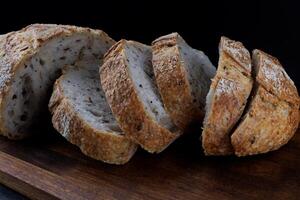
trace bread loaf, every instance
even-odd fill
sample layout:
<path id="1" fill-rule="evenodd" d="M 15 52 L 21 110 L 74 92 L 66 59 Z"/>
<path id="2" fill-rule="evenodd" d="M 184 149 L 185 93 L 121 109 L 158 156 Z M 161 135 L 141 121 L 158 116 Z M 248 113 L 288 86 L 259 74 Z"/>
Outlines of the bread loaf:
<path id="1" fill-rule="evenodd" d="M 111 48 L 105 56 L 103 65 L 100 68 L 101 83 L 108 102 L 117 121 L 127 137 L 139 144 L 145 149 L 150 152 L 161 152 L 181 134 L 171 120 L 169 116 L 166 112 L 161 101 L 155 82 L 151 61 L 152 57 L 151 47 L 132 41 L 121 40 Z"/>
<path id="2" fill-rule="evenodd" d="M 86 57 L 86 59 L 93 58 L 101 59 L 106 50 L 115 42 L 102 31 L 72 26 L 41 24 L 33 24 L 19 31 L 9 33 L 0 37 L 0 134 L 4 135 L 12 139 L 20 139 L 25 137 L 34 131 L 32 128 L 34 124 L 39 122 L 39 117 L 41 112 L 47 110 L 47 105 L 49 96 L 49 92 L 54 82 L 60 75 L 61 68 L 65 65 L 73 63 L 80 58 Z"/>
<path id="3" fill-rule="evenodd" d="M 289 77 L 280 63 L 276 58 L 259 50 L 254 50 L 252 57 L 255 74 L 255 85 L 252 98 L 248 108 L 241 122 L 233 133 L 231 139 L 236 155 L 243 156 L 269 152 L 279 148 L 290 140 L 296 131 L 299 123 L 299 105 L 300 99 L 296 88 L 293 82 Z"/>
<path id="4" fill-rule="evenodd" d="M 205 99 L 208 92 L 211 81 L 215 74 L 215 68 L 205 54 L 201 51 L 191 48 L 178 33 L 173 33 L 156 39 L 152 44 L 153 54 L 153 65 L 156 81 L 166 110 L 169 114 L 175 124 L 183 130 L 185 130 L 190 124 L 194 122 L 198 123 L 203 120 L 205 112 Z"/>

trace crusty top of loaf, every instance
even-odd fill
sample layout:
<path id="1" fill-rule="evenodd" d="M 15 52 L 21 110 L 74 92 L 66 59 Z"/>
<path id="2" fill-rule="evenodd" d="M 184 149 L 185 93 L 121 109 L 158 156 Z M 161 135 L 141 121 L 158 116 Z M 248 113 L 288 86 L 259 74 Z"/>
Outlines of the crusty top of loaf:
<path id="1" fill-rule="evenodd" d="M 268 91 L 275 95 L 280 99 L 288 102 L 294 104 L 299 105 L 300 101 L 297 89 L 293 82 L 283 68 L 278 59 L 260 50 L 255 49 L 253 52 L 253 58 L 254 62 L 258 63 L 255 70 L 256 74 L 256 81 Z"/>
<path id="2" fill-rule="evenodd" d="M 183 40 L 183 38 L 176 32 L 166 35 L 162 36 L 158 38 L 152 42 L 152 45 L 159 43 L 161 43 L 163 45 L 167 45 L 167 44 L 163 42 L 170 42 L 174 45 L 175 45 L 178 43 L 176 42 L 179 38 L 179 40 Z"/>
<path id="3" fill-rule="evenodd" d="M 219 51 L 221 55 L 221 52 L 225 52 L 229 56 L 236 62 L 241 65 L 242 68 L 244 73 L 246 73 L 247 76 L 251 76 L 251 60 L 249 51 L 244 47 L 242 43 L 237 41 L 231 40 L 228 38 L 224 36 L 222 36 L 221 39 L 219 46 Z"/>
<path id="4" fill-rule="evenodd" d="M 0 37 L 0 108 L 1 112 L 0 117 L 0 128 L 2 132 L 8 132 L 4 118 L 4 113 L 7 104 L 10 100 L 7 95 L 11 90 L 13 84 L 14 86 L 14 80 L 21 73 L 25 71 L 23 67 L 25 63 L 39 53 L 41 49 L 53 41 L 57 39 L 63 40 L 68 37 L 80 35 L 86 37 L 86 47 L 90 41 L 92 46 L 94 40 L 100 40 L 109 47 L 114 41 L 107 35 L 103 31 L 65 25 L 43 24 L 34 24 L 24 28 L 19 31 L 9 33 Z"/>
<path id="5" fill-rule="evenodd" d="M 19 31 L 9 33 L 4 36 L 0 37 L 0 75 L 0 93 L 3 94 L 5 88 L 9 83 L 11 76 L 17 69 L 19 64 L 23 61 L 36 53 L 37 51 L 44 43 L 53 38 L 62 35 L 67 36 L 76 33 L 87 33 L 104 37 L 108 40 L 112 40 L 103 31 L 99 30 L 95 30 L 87 28 L 66 25 L 44 24 L 35 24 L 27 26 Z"/>

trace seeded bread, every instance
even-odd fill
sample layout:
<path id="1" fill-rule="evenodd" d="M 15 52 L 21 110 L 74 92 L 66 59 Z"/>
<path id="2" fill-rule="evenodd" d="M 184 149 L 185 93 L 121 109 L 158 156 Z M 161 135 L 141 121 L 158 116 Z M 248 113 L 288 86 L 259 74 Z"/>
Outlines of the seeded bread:
<path id="1" fill-rule="evenodd" d="M 33 24 L 19 31 L 9 33 L 0 37 L 0 134 L 4 135 L 12 139 L 21 139 L 33 132 L 32 126 L 39 121 L 39 116 L 41 112 L 46 110 L 49 96 L 49 92 L 54 82 L 60 75 L 61 68 L 65 65 L 74 63 L 78 59 L 84 57 L 88 58 L 102 57 L 105 51 L 115 42 L 102 31 L 72 26 L 41 24 Z"/>
<path id="2" fill-rule="evenodd" d="M 251 100 L 249 107 L 241 122 L 230 138 L 236 155 L 243 156 L 269 152 L 279 148 L 290 140 L 296 131 L 299 123 L 299 107 L 300 99 L 296 88 L 293 82 L 289 77 L 277 59 L 259 50 L 253 50 L 252 62 L 254 67 L 256 81 L 252 99 Z"/>
<path id="3" fill-rule="evenodd" d="M 129 161 L 136 150 L 137 145 L 125 138 L 121 130 L 117 124 L 106 101 L 104 93 L 100 85 L 100 81 L 98 71 L 99 62 L 93 63 L 78 63 L 73 66 L 68 66 L 64 71 L 62 76 L 55 82 L 54 89 L 49 105 L 49 108 L 53 116 L 52 121 L 53 125 L 57 131 L 69 141 L 79 147 L 84 154 L 98 160 L 113 164 L 123 164 Z"/>
<path id="4" fill-rule="evenodd" d="M 153 56 L 153 64 L 154 72 L 159 91 L 160 93 L 166 110 L 169 114 L 175 124 L 183 130 L 184 130 L 193 122 L 199 122 L 203 120 L 205 112 L 205 99 L 209 89 L 211 81 L 215 74 L 216 69 L 205 54 L 201 51 L 191 48 L 178 33 L 173 33 L 156 39 L 152 44 Z"/>
<path id="5" fill-rule="evenodd" d="M 222 36 L 219 47 L 219 62 L 216 76 L 213 78 L 207 98 L 206 113 L 202 135 L 202 145 L 206 155 L 226 155 L 234 153 L 231 143 L 230 138 L 231 131 L 242 115 L 244 109 L 251 91 L 253 82 L 251 76 L 251 59 L 248 50 L 239 42 L 231 40 Z"/>
<path id="6" fill-rule="evenodd" d="M 151 62 L 152 56 L 151 47 L 132 41 L 121 40 L 111 48 L 105 56 L 103 65 L 100 68 L 101 83 L 108 102 L 117 121 L 127 137 L 139 144 L 145 149 L 150 152 L 160 152 L 176 139 L 180 134 L 168 115 L 165 111 L 155 84 L 153 70 Z"/>

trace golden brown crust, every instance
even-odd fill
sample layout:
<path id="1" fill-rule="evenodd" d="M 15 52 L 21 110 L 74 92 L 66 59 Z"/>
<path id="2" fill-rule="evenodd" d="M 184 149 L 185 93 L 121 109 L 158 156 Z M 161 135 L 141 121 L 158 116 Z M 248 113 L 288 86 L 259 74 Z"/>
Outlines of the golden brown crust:
<path id="1" fill-rule="evenodd" d="M 242 114 L 251 91 L 253 83 L 250 74 L 251 74 L 251 66 L 249 53 L 241 43 L 230 40 L 228 38 L 222 37 L 221 39 L 219 53 L 220 53 L 219 64 L 217 73 L 212 82 L 209 95 L 211 95 L 210 104 L 205 118 L 203 131 L 202 134 L 202 145 L 206 155 L 228 155 L 234 152 L 231 144 L 230 137 L 231 131 L 240 118 Z M 234 55 L 233 52 L 239 52 Z M 231 48 L 238 48 L 236 49 L 230 49 Z M 243 50 L 239 49 L 243 47 Z M 225 45 L 229 44 L 229 46 Z M 249 65 L 250 69 L 248 69 Z"/>
<path id="2" fill-rule="evenodd" d="M 49 108 L 52 114 L 53 114 L 52 121 L 54 128 L 61 134 L 70 142 L 75 145 L 79 147 L 84 154 L 95 159 L 103 161 L 112 164 L 124 164 L 129 161 L 134 154 L 137 148 L 135 144 L 123 136 L 99 130 L 92 127 L 81 118 L 76 111 L 72 106 L 68 99 L 64 95 L 62 88 L 60 86 L 60 81 L 63 77 L 63 76 L 56 81 L 54 88 L 53 94 L 49 104 Z"/>
<path id="3" fill-rule="evenodd" d="M 277 59 L 259 50 L 253 50 L 253 63 L 256 74 L 256 92 L 250 103 L 249 108 L 242 121 L 232 135 L 231 140 L 235 150 L 236 155 L 240 156 L 251 155 L 276 150 L 288 142 L 292 137 L 296 131 L 299 123 L 299 98 L 297 90 L 293 82 L 286 73 Z"/>
<path id="4" fill-rule="evenodd" d="M 129 74 L 127 66 L 126 56 L 124 50 L 127 41 L 121 40 L 110 49 L 109 53 L 105 55 L 104 63 L 100 69 L 100 76 L 102 87 L 105 92 L 106 98 L 119 125 L 125 133 L 127 137 L 139 144 L 145 149 L 150 152 L 160 152 L 164 149 L 179 136 L 179 132 L 173 133 L 161 126 L 150 117 L 146 112 L 142 102 L 139 98 Z"/>
<path id="5" fill-rule="evenodd" d="M 257 62 L 256 71 L 256 81 L 261 85 L 268 91 L 275 95 L 282 100 L 286 101 L 293 104 L 300 104 L 299 96 L 296 87 L 293 82 L 287 74 L 277 58 L 274 57 L 260 50 L 253 50 L 253 59 L 256 64 Z"/>
<path id="6" fill-rule="evenodd" d="M 48 42 L 52 39 L 61 36 L 67 36 L 71 35 L 75 33 L 87 33 L 95 35 L 106 35 L 103 31 L 99 30 L 94 30 L 87 28 L 65 25 L 43 24 L 34 24 L 24 28 L 19 31 L 9 33 L 5 35 L 0 37 L 0 113 L 0 133 L 12 139 L 20 139 L 26 136 L 25 134 L 9 134 L 5 124 L 5 120 L 3 118 L 3 114 L 6 104 L 6 95 L 10 89 L 11 83 L 14 76 L 20 70 L 20 66 L 28 59 L 35 55 L 39 50 L 41 46 Z"/>
<path id="7" fill-rule="evenodd" d="M 178 41 L 178 37 L 181 37 L 176 33 L 168 35 L 168 37 L 164 36 L 159 38 L 152 43 L 153 57 L 153 67 L 157 84 L 166 110 L 170 115 L 174 124 L 183 130 L 196 119 L 202 119 L 204 116 L 204 112 L 198 105 L 193 102 L 194 98 L 191 94 L 191 90 L 179 51 Z"/>
<path id="8" fill-rule="evenodd" d="M 279 98 L 265 90 L 262 86 L 258 86 L 257 91 L 250 105 L 250 108 L 242 121 L 231 137 L 232 144 L 235 150 L 235 155 L 242 156 L 263 153 L 278 149 L 289 141 L 294 134 L 298 126 L 299 120 L 299 106 L 297 107 L 279 99 Z"/>
<path id="9" fill-rule="evenodd" d="M 229 38 L 222 36 L 221 39 L 219 46 L 219 55 L 220 53 L 220 56 L 223 51 L 225 53 L 239 64 L 238 66 L 239 66 L 238 70 L 239 70 L 246 75 L 250 77 L 251 77 L 251 59 L 249 51 L 244 47 L 242 43 L 237 41 L 231 40 Z"/>

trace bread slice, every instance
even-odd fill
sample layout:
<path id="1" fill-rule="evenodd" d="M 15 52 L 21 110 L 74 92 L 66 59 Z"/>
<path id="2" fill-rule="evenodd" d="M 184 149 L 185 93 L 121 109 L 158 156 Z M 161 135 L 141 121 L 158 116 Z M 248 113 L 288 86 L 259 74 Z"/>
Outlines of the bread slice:
<path id="1" fill-rule="evenodd" d="M 84 154 L 98 160 L 113 164 L 124 164 L 132 157 L 136 150 L 137 146 L 123 135 L 123 134 L 111 112 L 110 108 L 106 101 L 104 93 L 100 85 L 100 81 L 98 73 L 99 62 L 94 63 L 82 63 L 67 67 L 63 72 L 63 74 L 55 83 L 53 93 L 49 104 L 49 108 L 53 116 L 52 118 L 52 122 L 55 129 L 70 142 L 78 146 Z"/>
<path id="2" fill-rule="evenodd" d="M 207 102 L 206 113 L 202 135 L 202 145 L 206 155 L 228 155 L 234 153 L 230 139 L 231 131 L 240 118 L 243 112 L 252 88 L 253 82 L 251 75 L 251 59 L 248 50 L 239 42 L 231 40 L 225 37 L 221 37 L 219 48 L 219 62 L 216 76 L 213 78 L 207 98 Z"/>
<path id="3" fill-rule="evenodd" d="M 150 152 L 160 152 L 164 149 L 180 135 L 180 133 L 172 122 L 169 116 L 165 111 L 155 84 L 152 65 L 151 63 L 152 55 L 151 47 L 132 41 L 121 40 L 111 48 L 105 56 L 103 65 L 100 69 L 100 77 L 102 86 L 109 104 L 115 117 L 121 128 L 125 132 L 126 136 L 142 146 L 141 147 Z"/>
<path id="4" fill-rule="evenodd" d="M 103 57 L 103 55 L 114 42 L 110 37 L 106 35 L 103 31 L 71 26 L 44 24 L 34 24 L 16 32 L 12 32 L 0 37 L 0 134 L 4 135 L 12 139 L 20 139 L 25 137 L 34 131 L 33 127 L 35 123 L 39 122 L 40 113 L 47 110 L 47 106 L 50 90 L 54 82 L 60 75 L 61 68 L 65 65 L 74 63 L 78 58 L 94 59 Z"/>
<path id="5" fill-rule="evenodd" d="M 205 99 L 209 89 L 211 81 L 215 74 L 216 69 L 205 54 L 201 51 L 191 48 L 178 33 L 174 33 L 160 37 L 152 43 L 153 57 L 152 61 L 156 80 L 158 87 L 160 93 L 166 110 L 169 114 L 175 124 L 183 130 L 184 130 L 193 122 L 200 122 L 204 118 L 205 110 Z"/>
<path id="6" fill-rule="evenodd" d="M 299 107 L 300 99 L 296 88 L 293 82 L 289 77 L 277 59 L 259 50 L 254 50 L 252 57 L 256 80 L 253 97 L 250 103 L 249 108 L 245 114 L 242 121 L 232 135 L 231 139 L 236 155 L 243 156 L 264 153 L 275 150 L 279 148 L 290 140 L 297 129 L 299 122 Z"/>

